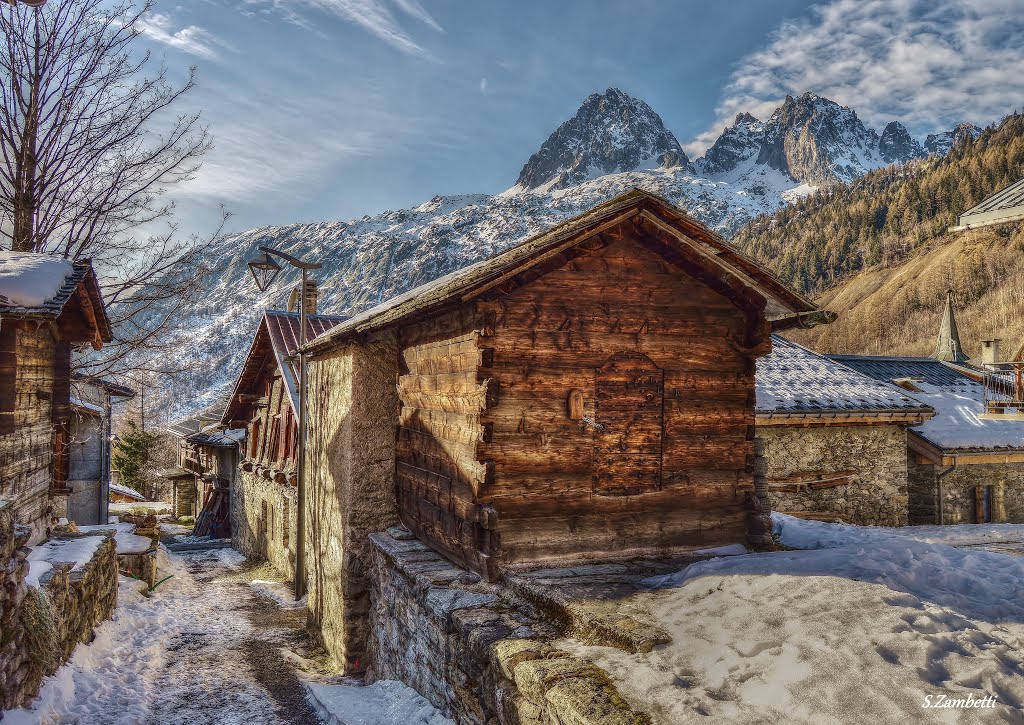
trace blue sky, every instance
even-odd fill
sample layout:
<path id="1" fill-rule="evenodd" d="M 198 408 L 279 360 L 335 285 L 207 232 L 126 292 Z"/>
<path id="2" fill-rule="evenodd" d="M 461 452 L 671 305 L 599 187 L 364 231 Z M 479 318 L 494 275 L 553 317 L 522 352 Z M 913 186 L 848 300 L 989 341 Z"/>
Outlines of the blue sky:
<path id="1" fill-rule="evenodd" d="M 196 179 L 175 191 L 184 231 L 208 229 L 221 203 L 234 213 L 233 231 L 265 224 L 350 218 L 421 203 L 435 194 L 497 192 L 511 186 L 527 158 L 588 94 L 614 85 L 648 102 L 695 158 L 726 122 L 742 109 L 764 117 L 788 94 L 811 90 L 850 106 L 875 128 L 896 117 L 920 137 L 963 120 L 986 124 L 1014 109 L 1024 95 L 1024 17 L 1022 0 L 986 0 L 970 3 L 947 0 L 837 0 L 813 5 L 803 0 L 714 3 L 682 1 L 382 0 L 194 0 L 178 5 L 159 0 L 142 40 L 177 74 L 193 63 L 199 68 L 199 86 L 186 103 L 201 110 L 216 142 Z"/>

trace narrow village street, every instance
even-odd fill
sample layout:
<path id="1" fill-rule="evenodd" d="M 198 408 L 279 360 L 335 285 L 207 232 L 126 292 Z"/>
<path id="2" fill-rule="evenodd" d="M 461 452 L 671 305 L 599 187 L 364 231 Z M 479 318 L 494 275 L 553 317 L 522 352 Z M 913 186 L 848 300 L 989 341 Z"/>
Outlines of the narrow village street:
<path id="1" fill-rule="evenodd" d="M 164 725 L 264 725 L 321 723 L 307 699 L 298 675 L 297 655 L 309 655 L 310 642 L 304 628 L 306 608 L 284 608 L 272 597 L 259 592 L 271 588 L 284 594 L 283 586 L 265 583 L 254 589 L 250 582 L 268 577 L 269 572 L 228 548 L 160 555 L 174 576 L 156 589 L 151 598 L 144 597 L 122 578 L 119 606 L 113 621 L 102 623 L 91 646 L 79 647 L 69 664 L 46 682 L 33 710 L 7 712 L 6 723 L 77 723 L 94 725 L 150 723 Z"/>

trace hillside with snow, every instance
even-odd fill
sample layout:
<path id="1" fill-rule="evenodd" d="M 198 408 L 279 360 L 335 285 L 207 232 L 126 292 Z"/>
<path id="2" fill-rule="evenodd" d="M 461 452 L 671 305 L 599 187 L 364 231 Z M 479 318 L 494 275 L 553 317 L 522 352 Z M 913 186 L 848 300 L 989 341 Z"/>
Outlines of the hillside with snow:
<path id="1" fill-rule="evenodd" d="M 263 245 L 321 263 L 319 311 L 349 315 L 496 252 L 636 186 L 662 196 L 727 237 L 755 217 L 775 211 L 823 186 L 844 182 L 887 163 L 905 162 L 925 153 L 901 126 L 890 124 L 882 135 L 864 126 L 853 110 L 811 93 L 787 100 L 766 122 L 742 113 L 701 159 L 691 162 L 662 120 L 647 104 L 615 88 L 590 96 L 571 119 L 560 125 L 525 164 L 515 184 L 503 193 L 438 196 L 418 206 L 350 220 L 263 227 L 220 238 L 201 259 L 204 292 L 180 322 L 178 343 L 188 368 L 155 396 L 155 407 L 173 420 L 217 403 L 229 393 L 265 307 L 283 307 L 298 278 L 285 272 L 271 289 L 261 294 L 250 279 L 246 264 Z"/>

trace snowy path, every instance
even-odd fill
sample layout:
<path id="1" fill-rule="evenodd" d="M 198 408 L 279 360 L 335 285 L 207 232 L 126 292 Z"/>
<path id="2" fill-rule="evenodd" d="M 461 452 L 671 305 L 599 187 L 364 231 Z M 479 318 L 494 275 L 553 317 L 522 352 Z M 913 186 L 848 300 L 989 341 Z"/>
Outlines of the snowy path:
<path id="1" fill-rule="evenodd" d="M 69 664 L 46 682 L 32 709 L 5 712 L 4 725 L 71 723 L 86 725 L 252 725 L 315 724 L 321 722 L 307 701 L 295 667 L 282 649 L 306 651 L 305 609 L 283 609 L 251 588 L 244 558 L 229 549 L 173 554 L 166 564 L 175 569 L 173 578 L 158 588 L 152 599 L 143 598 L 127 580 L 122 581 L 119 606 L 113 621 L 102 624 L 92 645 L 78 647 Z"/>
<path id="2" fill-rule="evenodd" d="M 176 554 L 186 569 L 179 591 L 185 602 L 181 629 L 166 644 L 164 662 L 155 679 L 155 697 L 146 722 L 155 725 L 193 725 L 201 723 L 261 725 L 320 723 L 305 698 L 305 692 L 292 664 L 281 654 L 284 647 L 302 647 L 305 643 L 305 609 L 284 610 L 270 600 L 257 594 L 246 582 L 223 563 L 225 550 Z"/>

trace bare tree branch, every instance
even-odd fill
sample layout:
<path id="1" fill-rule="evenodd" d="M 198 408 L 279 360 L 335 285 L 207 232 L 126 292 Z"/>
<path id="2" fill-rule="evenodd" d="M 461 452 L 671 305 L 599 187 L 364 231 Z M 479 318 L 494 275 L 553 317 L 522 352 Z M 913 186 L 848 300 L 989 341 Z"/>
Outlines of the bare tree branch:
<path id="1" fill-rule="evenodd" d="M 44 252 L 72 259 L 91 259 L 99 270 L 114 329 L 115 342 L 87 361 L 91 374 L 119 374 L 131 369 L 174 372 L 173 356 L 165 355 L 167 334 L 181 308 L 198 292 L 203 270 L 197 263 L 202 252 L 219 233 L 228 215 L 210 237 L 178 239 L 173 205 L 163 197 L 170 186 L 193 177 L 212 141 L 198 114 L 168 115 L 170 108 L 195 87 L 195 67 L 181 84 L 171 84 L 165 67 L 152 68 L 150 54 L 137 51 L 132 42 L 142 33 L 140 21 L 152 10 L 152 0 L 52 0 L 40 8 L 0 2 L 0 191 L 0 245 L 14 250 Z M 140 228 L 150 228 L 164 224 L 166 233 L 142 234 Z"/>

